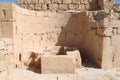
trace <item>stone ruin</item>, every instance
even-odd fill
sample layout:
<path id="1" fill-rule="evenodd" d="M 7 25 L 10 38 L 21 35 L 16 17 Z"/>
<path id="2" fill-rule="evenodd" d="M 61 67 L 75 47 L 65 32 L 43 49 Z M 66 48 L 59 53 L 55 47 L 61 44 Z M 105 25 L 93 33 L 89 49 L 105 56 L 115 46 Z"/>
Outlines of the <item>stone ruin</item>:
<path id="1" fill-rule="evenodd" d="M 12 68 L 23 68 L 27 65 L 27 69 L 35 71 L 41 73 L 45 74 L 46 73 L 74 73 L 76 68 L 81 68 L 82 66 L 82 62 L 85 60 L 82 58 L 86 57 L 91 61 L 97 65 L 99 67 L 103 69 L 120 68 L 120 46 L 119 48 L 120 42 L 120 29 L 119 25 L 120 21 L 120 16 L 119 11 L 120 5 L 116 4 L 114 4 L 114 0 L 18 0 L 18 5 L 17 5 L 10 3 L 0 3 L 0 71 L 2 71 L 6 69 L 6 66 L 10 65 L 7 69 Z"/>

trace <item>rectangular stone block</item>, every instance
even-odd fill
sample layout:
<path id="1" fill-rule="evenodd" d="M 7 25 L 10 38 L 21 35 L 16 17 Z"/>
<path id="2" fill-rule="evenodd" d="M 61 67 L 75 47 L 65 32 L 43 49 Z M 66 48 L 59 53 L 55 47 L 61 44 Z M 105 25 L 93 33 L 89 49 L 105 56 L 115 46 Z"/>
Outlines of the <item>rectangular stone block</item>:
<path id="1" fill-rule="evenodd" d="M 74 73 L 75 68 L 74 63 L 74 61 L 72 57 L 65 55 L 67 56 L 63 55 L 65 56 L 61 55 L 53 56 L 47 56 L 43 55 L 45 56 L 41 56 L 41 73 L 44 74 L 55 73 L 59 73 L 57 74 L 62 73 Z"/>
<path id="2" fill-rule="evenodd" d="M 75 4 L 69 4 L 69 9 L 71 10 L 75 10 Z"/>
<path id="3" fill-rule="evenodd" d="M 72 0 L 72 4 L 73 3 L 79 4 L 80 2 L 80 0 Z"/>
<path id="4" fill-rule="evenodd" d="M 80 10 L 84 10 L 85 9 L 85 5 L 79 5 L 78 9 Z"/>
<path id="5" fill-rule="evenodd" d="M 40 1 L 38 0 L 29 0 L 31 1 L 30 4 L 33 3 L 31 4 L 36 4 Z"/>
<path id="6" fill-rule="evenodd" d="M 58 3 L 62 3 L 62 0 L 51 0 L 53 4 L 56 3 L 54 4 Z"/>
<path id="7" fill-rule="evenodd" d="M 44 3 L 44 0 L 39 0 L 37 1 L 41 4 Z"/>
<path id="8" fill-rule="evenodd" d="M 36 4 L 35 6 L 35 10 L 41 10 L 42 8 L 41 9 L 41 4 Z"/>
<path id="9" fill-rule="evenodd" d="M 50 4 L 51 2 L 51 0 L 44 0 L 45 5 L 46 4 Z"/>
<path id="10" fill-rule="evenodd" d="M 42 10 L 47 10 L 48 8 L 46 4 L 42 4 Z"/>
<path id="11" fill-rule="evenodd" d="M 50 10 L 54 11 L 58 10 L 58 4 L 50 4 L 49 7 Z"/>
<path id="12" fill-rule="evenodd" d="M 59 4 L 59 10 L 64 10 L 62 11 L 67 10 L 68 10 L 68 5 L 66 4 Z"/>
<path id="13" fill-rule="evenodd" d="M 65 3 L 69 3 L 67 4 L 72 3 L 72 0 L 63 0 L 63 5 Z"/>

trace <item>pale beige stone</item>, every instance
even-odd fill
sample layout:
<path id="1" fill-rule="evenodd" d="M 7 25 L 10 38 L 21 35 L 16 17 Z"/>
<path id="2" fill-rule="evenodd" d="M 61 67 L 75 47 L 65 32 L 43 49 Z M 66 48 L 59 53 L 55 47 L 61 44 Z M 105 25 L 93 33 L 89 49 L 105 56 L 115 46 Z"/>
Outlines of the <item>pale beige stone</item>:
<path id="1" fill-rule="evenodd" d="M 81 0 L 72 0 L 72 3 L 78 3 L 79 5 L 80 1 Z"/>
<path id="2" fill-rule="evenodd" d="M 54 46 L 53 48 L 52 46 L 51 53 L 53 55 L 65 55 L 66 53 L 64 47 L 60 46 Z"/>
<path id="3" fill-rule="evenodd" d="M 65 53 L 69 56 L 73 57 L 74 59 L 75 66 L 76 68 L 80 68 L 82 64 L 80 52 L 77 50 L 73 51 L 68 51 Z"/>
<path id="4" fill-rule="evenodd" d="M 45 5 L 46 4 L 50 4 L 51 2 L 51 0 L 44 0 Z"/>
<path id="5" fill-rule="evenodd" d="M 68 4 L 72 3 L 72 0 L 63 0 L 63 3 L 70 3 Z"/>
<path id="6" fill-rule="evenodd" d="M 64 56 L 60 55 L 56 56 L 58 55 L 54 56 L 41 56 L 41 73 L 45 74 L 52 73 L 74 73 L 75 66 L 74 65 L 73 66 L 74 62 L 73 58 L 69 56 Z"/>
<path id="7" fill-rule="evenodd" d="M 46 4 L 42 4 L 42 8 L 43 10 L 47 10 L 47 5 Z"/>
<path id="8" fill-rule="evenodd" d="M 63 11 L 68 9 L 68 5 L 66 4 L 60 4 L 59 7 L 60 10 L 64 10 Z"/>
<path id="9" fill-rule="evenodd" d="M 119 51 L 120 53 L 119 42 L 119 33 L 120 35 L 119 26 L 119 13 L 114 13 L 111 9 L 110 11 L 106 11 L 107 7 L 105 5 L 104 11 L 100 10 L 101 11 L 84 11 L 88 9 L 89 9 L 90 4 L 87 4 L 87 0 L 83 0 L 83 4 L 75 3 L 71 3 L 72 6 L 70 10 L 69 7 L 70 4 L 66 2 L 64 5 L 61 0 L 57 1 L 51 4 L 47 3 L 46 5 L 42 3 L 43 7 L 40 8 L 46 11 L 42 12 L 44 11 L 33 11 L 21 8 L 17 6 L 13 6 L 13 4 L 4 3 L 0 3 L 0 10 L 2 11 L 0 16 L 2 20 L 0 20 L 1 36 L 1 40 L 6 43 L 5 44 L 4 50 L 1 50 L 0 53 L 5 53 L 6 56 L 9 53 L 14 53 L 17 58 L 20 53 L 23 57 L 21 59 L 22 63 L 26 64 L 28 67 L 30 63 L 35 66 L 41 65 L 40 64 L 30 61 L 33 59 L 29 58 L 32 52 L 42 55 L 45 54 L 45 56 L 48 55 L 60 56 L 62 55 L 57 55 L 55 54 L 59 53 L 59 48 L 50 50 L 52 51 L 43 51 L 47 49 L 47 47 L 52 47 L 57 45 L 62 46 L 74 46 L 80 49 L 85 56 L 86 56 L 98 65 L 98 66 L 104 68 L 102 69 L 107 69 L 116 67 L 120 67 L 119 61 L 120 61 L 119 56 L 120 58 Z M 73 60 L 72 61 L 76 59 L 80 60 L 78 56 L 71 54 L 75 51 L 70 51 L 70 54 L 76 58 L 74 58 L 70 56 Z M 79 10 L 81 10 L 84 12 L 78 11 L 77 10 L 76 5 L 80 5 L 81 6 Z M 34 10 L 36 5 L 34 2 L 30 8 Z M 5 39 L 3 38 L 10 39 L 12 41 L 7 40 L 7 41 L 2 40 Z M 30 6 L 30 4 L 25 4 L 24 7 Z M 50 4 L 54 6 L 54 8 L 50 8 Z M 47 10 L 54 11 L 58 11 L 58 12 L 50 12 Z M 96 0 L 95 2 L 94 0 L 92 4 L 96 4 Z M 94 9 L 96 9 L 96 5 L 93 5 Z M 53 62 L 49 64 L 53 66 Z M 2 42 L 1 44 L 2 48 L 0 49 L 3 49 Z M 36 61 L 38 60 L 38 56 L 37 55 Z M 68 55 L 64 55 L 62 56 L 67 56 L 68 58 Z M 24 53 L 28 53 L 29 54 L 24 54 Z M 72 63 L 70 63 L 69 67 Z M 74 61 L 73 66 L 75 63 Z M 91 10 L 93 10 L 92 7 Z M 67 58 L 64 59 L 67 60 Z M 10 6 L 8 7 L 5 6 Z M 60 9 L 61 13 L 59 10 Z"/>
<path id="10" fill-rule="evenodd" d="M 54 2 L 55 4 L 58 3 L 62 3 L 62 0 L 51 0 L 53 4 Z"/>
<path id="11" fill-rule="evenodd" d="M 2 37 L 4 38 L 9 37 L 7 38 L 12 38 L 13 36 L 13 27 L 11 26 L 13 26 L 12 22 L 3 22 L 1 23 L 2 27 Z"/>

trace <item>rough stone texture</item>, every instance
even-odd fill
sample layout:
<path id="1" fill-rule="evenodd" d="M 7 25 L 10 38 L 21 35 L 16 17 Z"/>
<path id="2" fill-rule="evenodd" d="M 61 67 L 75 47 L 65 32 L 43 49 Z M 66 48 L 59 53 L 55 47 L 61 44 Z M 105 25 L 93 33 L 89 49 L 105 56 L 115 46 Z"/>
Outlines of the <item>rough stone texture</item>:
<path id="1" fill-rule="evenodd" d="M 109 50 L 108 54 L 106 50 L 111 49 L 110 45 L 110 41 L 109 38 L 106 38 L 112 36 L 112 29 L 113 31 L 112 25 L 116 25 L 114 24 L 109 22 L 111 16 L 114 16 L 112 12 L 111 11 L 111 15 L 109 13 L 109 11 L 99 10 L 101 11 L 94 11 L 76 12 L 72 13 L 70 12 L 64 13 L 66 12 L 44 12 L 32 11 L 25 9 L 23 9 L 15 5 L 6 4 L 12 6 L 10 9 L 11 14 L 13 14 L 12 17 L 8 17 L 6 18 L 11 18 L 5 22 L 1 21 L 1 27 L 4 26 L 4 31 L 2 35 L 6 37 L 11 38 L 13 37 L 14 43 L 14 52 L 18 58 L 19 56 L 19 54 L 29 54 L 32 52 L 38 53 L 41 54 L 43 53 L 45 49 L 56 45 L 59 46 L 72 46 L 77 47 L 81 50 L 81 54 L 86 56 L 96 63 L 98 65 L 101 67 L 106 68 L 109 67 L 106 65 L 110 64 L 109 65 L 113 66 L 111 62 L 112 62 L 112 52 Z M 4 12 L 5 6 L 1 6 L 1 10 L 3 10 L 2 15 Z M 109 42 L 108 44 L 106 44 L 106 40 L 108 40 Z M 11 27 L 7 28 L 5 27 L 9 27 L 5 25 L 9 25 Z M 111 53 L 110 57 L 105 55 L 110 54 Z M 108 28 L 109 24 L 111 27 Z M 8 28 L 10 32 L 6 32 L 8 31 Z M 115 62 L 118 61 L 117 59 Z M 106 45 L 103 44 L 105 43 Z M 105 47 L 107 46 L 108 48 Z M 104 62 L 107 61 L 109 62 Z M 13 12 L 12 10 L 13 8 Z"/>
<path id="2" fill-rule="evenodd" d="M 76 68 L 80 68 L 82 64 L 80 63 L 82 63 L 81 58 L 80 52 L 77 50 L 73 51 L 67 51 L 66 54 L 72 57 L 73 57 L 75 66 Z"/>
<path id="3" fill-rule="evenodd" d="M 61 74 L 59 73 L 72 73 L 73 74 L 75 70 L 75 65 L 73 65 L 74 63 L 74 59 L 73 58 L 69 56 L 65 56 L 64 54 L 64 56 L 60 55 L 52 56 L 53 55 L 49 56 L 46 55 L 42 56 L 41 57 L 41 73 L 45 74 L 48 73 L 46 74 L 52 73 L 56 74 L 55 73 Z"/>
<path id="4" fill-rule="evenodd" d="M 74 10 L 78 11 L 85 10 L 94 10 L 99 9 L 97 0 L 35 0 L 37 1 L 31 0 L 18 0 L 18 5 L 22 6 L 21 7 L 33 10 L 36 10 L 40 11 L 44 10 L 47 11 L 45 10 L 50 11 L 63 11 Z M 85 7 L 80 7 L 80 8 L 77 6 L 83 6 Z M 30 7 L 30 5 L 33 5 L 33 7 Z M 44 5 L 44 7 L 42 6 L 38 6 L 40 5 Z M 54 7 L 51 7 L 52 6 Z M 37 9 L 36 8 L 37 6 Z"/>
<path id="5" fill-rule="evenodd" d="M 57 55 L 55 54 L 59 53 L 60 46 L 77 47 L 80 51 L 82 56 L 84 56 L 88 57 L 91 61 L 95 62 L 98 66 L 104 69 L 116 68 L 120 68 L 120 46 L 119 48 L 120 42 L 119 44 L 120 36 L 120 29 L 119 24 L 120 22 L 119 5 L 113 5 L 113 0 L 77 0 L 68 0 L 70 1 L 64 0 L 63 2 L 60 0 L 36 0 L 32 1 L 28 0 L 19 1 L 21 7 L 22 7 L 34 10 L 45 10 L 43 11 L 33 11 L 21 8 L 16 5 L 9 3 L 0 3 L 0 74 L 2 74 L 6 73 L 6 76 L 11 74 L 8 74 L 9 69 L 13 69 L 18 68 L 23 65 L 22 62 L 23 64 L 29 67 L 26 69 L 30 70 L 34 68 L 40 71 L 41 68 L 43 74 L 44 73 L 49 73 L 46 69 L 50 70 L 50 72 L 57 73 L 73 73 L 75 68 L 78 66 L 81 66 L 81 62 L 80 53 L 77 51 L 71 51 L 71 49 L 66 49 L 65 52 L 67 51 L 67 55 Z M 100 75 L 92 77 L 90 77 L 92 76 L 79 78 L 80 75 L 76 77 L 77 76 L 71 77 L 60 76 L 58 77 L 52 77 L 52 80 L 60 80 L 64 79 L 71 80 L 77 79 L 76 80 L 84 79 L 82 80 L 110 80 L 111 79 L 116 80 L 114 79 L 119 80 L 119 72 L 120 70 L 116 70 L 117 73 L 111 72 L 112 76 L 107 74 L 108 75 Z M 89 69 L 86 68 L 87 72 L 86 70 L 85 74 L 83 69 L 81 73 L 79 70 L 75 73 L 85 75 L 92 72 L 93 74 L 93 71 L 89 72 Z M 0 79 L 3 80 L 7 80 L 5 76 L 5 78 L 0 75 Z M 61 53 L 65 54 L 64 50 L 60 50 L 60 54 Z M 95 10 L 97 11 L 84 11 L 87 10 L 91 10 L 89 9 Z M 7 77 L 12 80 L 17 80 L 15 79 L 10 78 L 11 76 Z M 52 11 L 62 11 L 60 12 L 50 12 Z M 26 77 L 28 78 L 23 78 L 30 80 L 28 76 Z M 82 9 L 82 12 L 77 12 L 78 10 L 81 11 Z M 68 9 L 69 10 L 74 10 L 69 12 Z M 51 48 L 55 46 L 58 46 L 54 48 Z M 46 65 L 50 66 L 51 67 L 47 67 Z M 102 10 L 97 10 L 99 9 L 104 9 Z M 66 64 L 70 64 L 71 65 L 66 65 Z M 13 73 L 12 75 L 14 78 Z"/>
<path id="6" fill-rule="evenodd" d="M 88 6 L 92 6 L 87 4 L 89 2 L 86 0 L 81 1 L 77 0 L 73 0 L 69 1 L 64 0 L 64 4 L 61 2 L 56 0 L 51 2 L 41 1 L 39 6 L 41 6 L 44 11 L 33 11 L 21 8 L 16 5 L 15 5 L 8 3 L 0 3 L 0 44 L 1 42 L 0 49 L 0 53 L 9 54 L 10 52 L 10 54 L 14 53 L 14 55 L 19 61 L 19 54 L 24 55 L 22 54 L 27 55 L 27 60 L 29 61 L 29 57 L 28 55 L 31 55 L 31 52 L 37 53 L 41 55 L 42 53 L 43 55 L 44 50 L 50 47 L 57 46 L 71 46 L 76 47 L 80 49 L 82 55 L 86 56 L 94 62 L 100 67 L 104 69 L 111 68 L 120 67 L 119 61 L 120 61 L 119 56 L 120 58 L 119 43 L 119 39 L 120 30 L 119 25 L 120 21 L 120 16 L 117 9 L 120 6 L 118 5 L 114 7 L 113 8 L 112 1 L 110 1 L 111 6 L 107 5 L 108 4 L 104 5 L 106 3 L 110 3 L 107 1 L 98 2 L 101 9 L 105 9 L 104 10 L 75 12 L 63 12 L 70 9 L 67 8 L 69 8 L 73 10 L 78 8 L 82 8 L 80 4 L 84 4 L 83 8 L 84 7 Z M 57 9 L 57 10 L 61 10 L 61 12 L 55 12 L 45 11 L 49 9 L 48 6 L 52 4 L 56 6 L 50 7 L 53 11 Z M 35 4 L 39 2 L 33 0 L 34 5 L 30 4 L 31 8 L 35 9 L 34 8 Z M 26 63 L 26 65 L 30 65 L 31 59 L 30 62 Z M 28 5 L 24 0 L 24 4 Z M 94 2 L 90 4 L 96 3 L 96 1 L 92 1 Z M 40 8 L 36 6 L 36 10 Z M 24 60 L 25 58 L 24 57 L 23 62 L 25 62 Z M 5 6 L 10 6 L 8 7 Z"/>

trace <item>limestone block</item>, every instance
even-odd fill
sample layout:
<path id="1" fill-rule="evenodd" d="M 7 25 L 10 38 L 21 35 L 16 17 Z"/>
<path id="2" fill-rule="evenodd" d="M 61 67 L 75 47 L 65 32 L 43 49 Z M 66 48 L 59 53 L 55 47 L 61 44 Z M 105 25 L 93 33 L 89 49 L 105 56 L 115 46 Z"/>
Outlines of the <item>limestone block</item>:
<path id="1" fill-rule="evenodd" d="M 75 3 L 79 4 L 80 2 L 80 0 L 72 0 L 72 3 Z"/>
<path id="2" fill-rule="evenodd" d="M 51 0 L 44 0 L 45 5 L 46 4 L 50 4 L 51 2 Z"/>
<path id="3" fill-rule="evenodd" d="M 6 37 L 11 38 L 13 37 L 13 27 L 12 29 L 13 25 L 12 22 L 2 22 L 2 37 Z"/>
<path id="4" fill-rule="evenodd" d="M 35 6 L 35 10 L 41 10 L 42 8 L 41 9 L 41 4 L 36 4 Z"/>
<path id="5" fill-rule="evenodd" d="M 30 4 L 31 3 L 32 4 L 36 4 L 40 1 L 38 0 L 31 0 Z"/>
<path id="6" fill-rule="evenodd" d="M 44 2 L 44 0 L 38 0 L 38 3 L 43 4 Z"/>
<path id="7" fill-rule="evenodd" d="M 65 53 L 64 47 L 60 46 L 54 46 L 53 48 L 52 46 L 51 53 L 53 55 L 64 55 Z"/>
<path id="8" fill-rule="evenodd" d="M 47 10 L 48 8 L 46 4 L 42 4 L 42 10 Z"/>
<path id="9" fill-rule="evenodd" d="M 58 4 L 50 4 L 49 7 L 49 9 L 53 11 L 58 10 Z"/>
<path id="10" fill-rule="evenodd" d="M 78 68 L 82 67 L 81 66 L 81 56 L 79 51 L 77 50 L 73 51 L 67 51 L 66 54 L 74 58 L 75 67 Z"/>
<path id="11" fill-rule="evenodd" d="M 63 10 L 68 10 L 68 5 L 64 4 L 59 4 L 59 9 L 65 11 Z"/>
<path id="12" fill-rule="evenodd" d="M 28 6 L 30 7 L 27 7 L 29 9 L 34 10 L 35 6 L 34 4 L 29 4 L 29 5 L 25 5 L 22 7 L 27 8 L 25 7 Z"/>
<path id="13" fill-rule="evenodd" d="M 51 0 L 53 4 L 56 3 L 54 4 L 58 3 L 62 3 L 62 0 Z"/>
<path id="14" fill-rule="evenodd" d="M 79 9 L 78 7 L 79 10 L 84 10 L 85 9 L 85 5 L 79 5 Z"/>
<path id="15" fill-rule="evenodd" d="M 76 6 L 75 8 L 75 4 L 69 4 L 69 9 L 71 10 L 75 10 Z"/>
<path id="16" fill-rule="evenodd" d="M 74 73 L 75 66 L 74 65 L 74 61 L 72 57 L 68 56 L 56 55 L 58 56 L 41 56 L 41 73 L 43 74 L 56 73 Z"/>
<path id="17" fill-rule="evenodd" d="M 72 0 L 63 0 L 63 4 L 68 3 L 70 3 L 68 4 L 72 3 Z"/>

